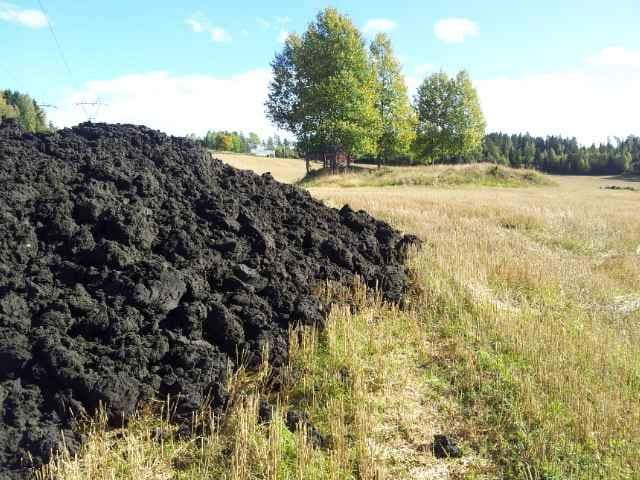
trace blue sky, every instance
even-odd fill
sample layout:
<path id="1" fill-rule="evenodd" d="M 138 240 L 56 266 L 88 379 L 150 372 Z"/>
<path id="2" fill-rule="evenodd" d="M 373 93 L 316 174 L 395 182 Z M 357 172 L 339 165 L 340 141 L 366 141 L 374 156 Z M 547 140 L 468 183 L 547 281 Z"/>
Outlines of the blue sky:
<path id="1" fill-rule="evenodd" d="M 281 47 L 280 38 L 290 31 L 302 32 L 318 11 L 329 5 L 323 2 L 263 1 L 102 1 L 41 0 L 48 17 L 42 12 L 39 0 L 0 2 L 0 87 L 18 89 L 59 108 L 49 110 L 50 117 L 60 126 L 81 122 L 87 116 L 74 103 L 99 100 L 107 104 L 97 114 L 97 120 L 143 123 L 177 134 L 226 128 L 258 131 L 263 136 L 274 131 L 263 115 L 262 105 L 269 77 L 269 62 Z M 584 1 L 568 0 L 508 1 L 504 0 L 420 2 L 365 1 L 331 2 L 369 36 L 380 30 L 389 32 L 411 91 L 428 73 L 441 69 L 451 73 L 466 67 L 478 87 L 489 130 L 574 135 L 584 143 L 615 135 L 640 134 L 636 113 L 640 111 L 640 6 L 639 0 Z M 72 72 L 67 72 L 46 21 L 50 21 Z"/>

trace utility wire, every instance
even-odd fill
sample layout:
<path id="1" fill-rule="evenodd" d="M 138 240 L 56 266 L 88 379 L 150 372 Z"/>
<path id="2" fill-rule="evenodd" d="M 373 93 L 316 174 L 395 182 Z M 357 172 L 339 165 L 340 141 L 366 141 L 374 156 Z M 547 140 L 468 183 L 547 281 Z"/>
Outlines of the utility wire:
<path id="1" fill-rule="evenodd" d="M 42 2 L 42 0 L 37 0 L 41 10 L 42 10 L 45 15 L 48 27 L 56 45 L 59 54 L 72 82 L 72 85 L 76 86 L 75 79 L 69 64 L 64 54 L 63 50 L 56 34 L 53 27 L 52 23 L 50 22 L 49 15 Z M 88 118 L 88 114 L 84 105 L 80 105 L 84 113 Z"/>

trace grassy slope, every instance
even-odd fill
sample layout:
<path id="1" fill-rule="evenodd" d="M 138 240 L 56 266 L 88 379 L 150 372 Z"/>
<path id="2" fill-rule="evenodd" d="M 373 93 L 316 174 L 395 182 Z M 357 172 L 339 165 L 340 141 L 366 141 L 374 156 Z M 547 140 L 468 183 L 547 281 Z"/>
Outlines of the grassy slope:
<path id="1" fill-rule="evenodd" d="M 120 437 L 102 432 L 99 424 L 80 460 L 62 459 L 53 472 L 64 480 L 123 478 L 255 478 L 597 478 L 636 478 L 640 467 L 640 239 L 636 218 L 640 200 L 635 192 L 603 190 L 599 187 L 612 182 L 586 177 L 564 177 L 555 188 L 517 189 L 332 188 L 312 189 L 313 195 L 336 207 L 348 202 L 425 239 L 425 248 L 411 258 L 417 285 L 409 311 L 400 312 L 367 300 L 358 316 L 339 308 L 334 311 L 324 333 L 307 332 L 293 335 L 292 370 L 284 375 L 286 387 L 275 401 L 304 407 L 320 430 L 332 437 L 332 447 L 325 451 L 311 448 L 303 435 L 289 433 L 279 415 L 267 425 L 256 424 L 254 392 L 261 390 L 261 375 L 239 375 L 234 383 L 249 395 L 238 396 L 227 422 L 206 435 L 185 440 L 154 441 L 155 427 L 171 428 L 153 415 L 144 415 Z M 462 438 L 466 457 L 459 461 L 436 461 L 425 447 L 433 434 L 444 431 Z"/>
<path id="2" fill-rule="evenodd" d="M 361 170 L 339 175 L 332 175 L 317 171 L 304 178 L 300 183 L 307 187 L 377 187 L 400 186 L 428 186 L 432 187 L 471 186 L 518 187 L 533 185 L 547 185 L 551 183 L 547 177 L 533 170 L 521 170 L 486 164 L 452 165 L 405 167 L 386 167 L 381 169 Z"/>

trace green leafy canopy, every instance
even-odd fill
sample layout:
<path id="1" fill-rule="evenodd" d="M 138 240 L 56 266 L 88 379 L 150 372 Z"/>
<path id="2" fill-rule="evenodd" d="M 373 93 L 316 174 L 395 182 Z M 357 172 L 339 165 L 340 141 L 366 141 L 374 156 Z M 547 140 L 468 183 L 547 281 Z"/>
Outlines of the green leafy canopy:
<path id="1" fill-rule="evenodd" d="M 371 61 L 376 75 L 376 105 L 382 126 L 382 130 L 378 144 L 378 157 L 380 162 L 409 154 L 411 146 L 415 138 L 416 116 L 408 97 L 406 84 L 402 75 L 400 64 L 394 55 L 390 39 L 387 35 L 380 33 L 374 39 L 370 46 Z"/>
<path id="2" fill-rule="evenodd" d="M 418 118 L 418 127 L 416 143 L 416 151 L 428 162 L 434 162 L 455 157 L 461 157 L 477 152 L 481 149 L 486 126 L 476 91 L 467 72 L 462 70 L 453 79 L 443 72 L 435 73 L 425 79 L 418 89 L 415 101 Z"/>
<path id="3" fill-rule="evenodd" d="M 349 18 L 338 13 L 336 9 L 328 8 L 319 13 L 302 36 L 292 35 L 286 40 L 283 50 L 277 54 L 272 64 L 273 76 L 266 105 L 268 117 L 278 126 L 292 132 L 297 138 L 299 146 L 303 151 L 324 151 L 333 146 L 339 146 L 352 156 L 363 154 L 375 154 L 381 126 L 380 118 L 376 110 L 376 79 L 367 54 L 362 36 Z"/>

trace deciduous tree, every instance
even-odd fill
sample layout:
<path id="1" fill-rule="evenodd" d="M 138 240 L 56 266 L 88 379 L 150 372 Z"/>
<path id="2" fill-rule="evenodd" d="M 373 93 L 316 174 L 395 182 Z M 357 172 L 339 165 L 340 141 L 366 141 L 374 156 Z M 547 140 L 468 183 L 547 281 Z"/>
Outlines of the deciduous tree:
<path id="1" fill-rule="evenodd" d="M 49 129 L 47 122 L 45 113 L 30 96 L 16 91 L 5 90 L 0 93 L 0 118 L 17 118 L 22 127 L 27 131 L 34 132 L 45 131 Z"/>
<path id="2" fill-rule="evenodd" d="M 296 137 L 301 150 L 308 152 L 324 152 L 333 147 L 341 147 L 348 155 L 376 154 L 381 126 L 380 118 L 375 107 L 376 91 L 376 81 L 361 34 L 348 17 L 342 15 L 332 8 L 328 8 L 319 13 L 302 36 L 292 35 L 286 40 L 283 50 L 277 54 L 272 64 L 273 76 L 266 105 L 267 115 L 277 126 L 293 133 Z"/>
<path id="3" fill-rule="evenodd" d="M 387 35 L 380 33 L 374 39 L 370 46 L 370 55 L 376 78 L 376 106 L 382 127 L 380 136 L 378 140 L 378 167 L 388 159 L 407 155 L 415 138 L 416 116 L 408 98 L 406 85 L 401 72 L 400 64 L 394 55 L 390 40 Z"/>
<path id="4" fill-rule="evenodd" d="M 480 106 L 478 97 L 467 72 L 461 70 L 455 78 L 451 78 L 444 72 L 435 73 L 424 80 L 418 90 L 415 102 L 418 115 L 418 127 L 416 143 L 416 149 L 419 156 L 428 163 L 443 161 L 472 154 L 481 148 L 485 129 L 485 122 Z"/>
<path id="5" fill-rule="evenodd" d="M 18 116 L 17 111 L 13 106 L 8 104 L 3 95 L 0 91 L 0 120 L 8 118 L 15 118 Z"/>

